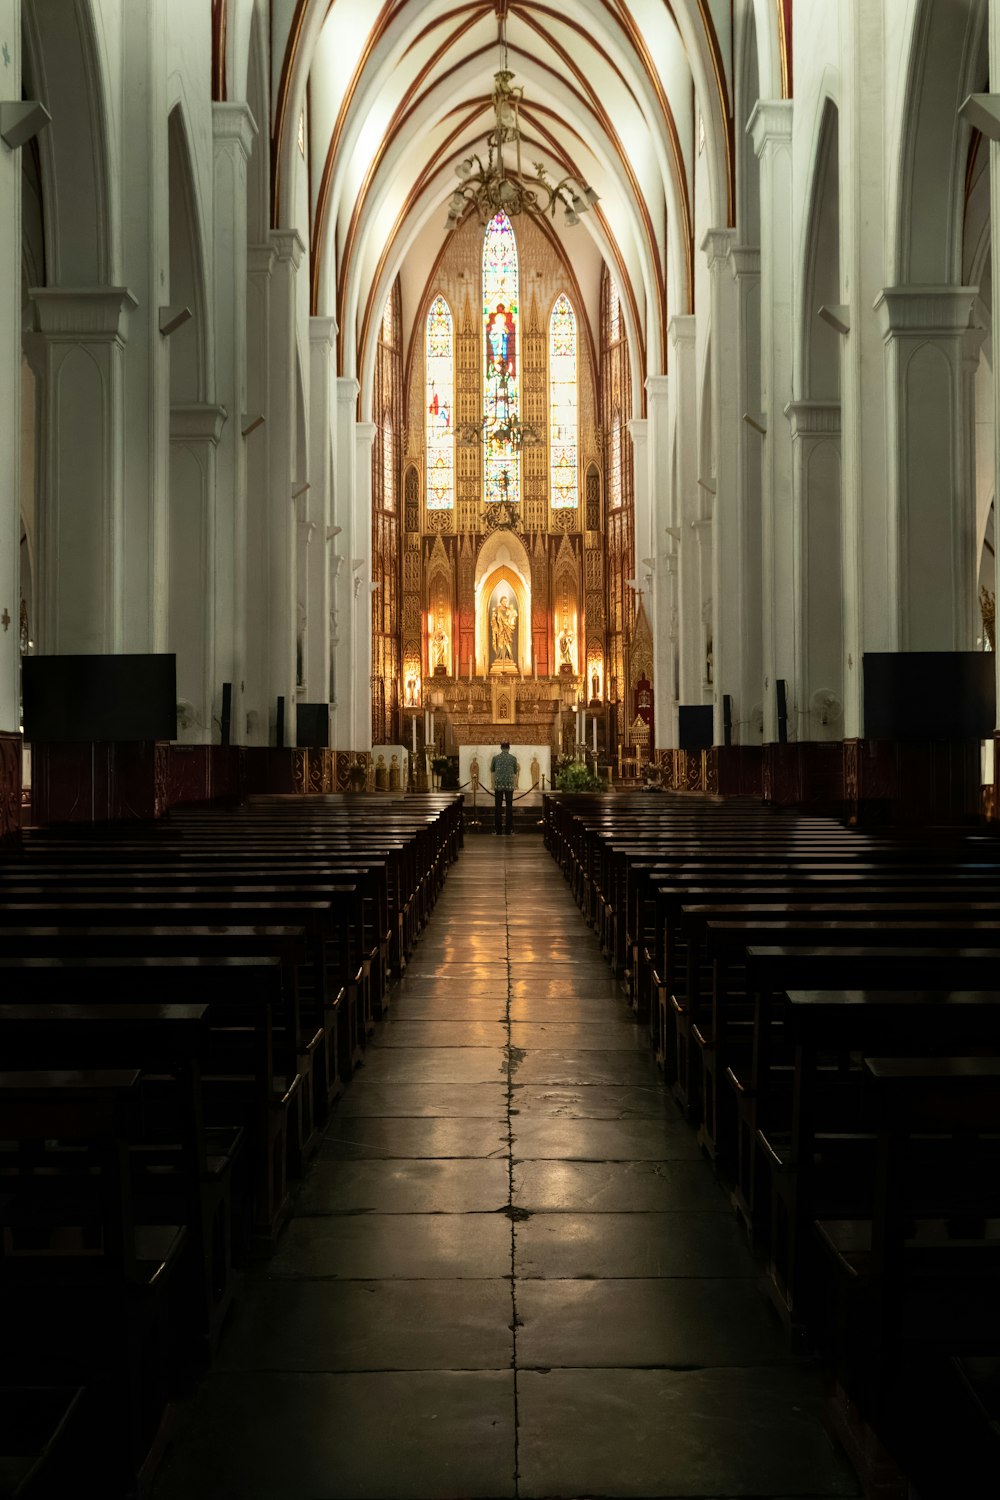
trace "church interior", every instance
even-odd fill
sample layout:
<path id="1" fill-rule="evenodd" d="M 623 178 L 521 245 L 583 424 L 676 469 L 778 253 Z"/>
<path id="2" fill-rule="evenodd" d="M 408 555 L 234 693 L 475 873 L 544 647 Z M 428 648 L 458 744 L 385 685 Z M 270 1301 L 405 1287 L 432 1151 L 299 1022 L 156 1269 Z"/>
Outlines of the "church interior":
<path id="1" fill-rule="evenodd" d="M 0 0 L 0 1051 L 0 1500 L 98 1492 L 113 1500 L 662 1496 L 924 1500 L 994 1492 L 1000 1472 L 1000 1042 L 995 489 L 1000 463 L 993 270 L 1000 243 L 1000 0 L 112 0 Z M 503 828 L 500 747 L 517 761 Z"/>

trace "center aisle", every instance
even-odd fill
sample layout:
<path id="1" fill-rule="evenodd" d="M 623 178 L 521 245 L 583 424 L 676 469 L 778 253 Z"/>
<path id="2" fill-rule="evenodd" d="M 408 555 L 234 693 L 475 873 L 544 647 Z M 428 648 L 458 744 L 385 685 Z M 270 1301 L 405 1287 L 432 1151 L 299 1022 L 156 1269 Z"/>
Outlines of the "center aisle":
<path id="1" fill-rule="evenodd" d="M 635 1024 L 554 863 L 535 837 L 468 840 L 362 1069 L 338 1107 L 277 1253 L 266 1269 L 249 1278 L 215 1368 L 183 1415 L 154 1490 L 156 1500 L 324 1500 L 328 1497 L 483 1497 L 856 1496 L 854 1475 L 821 1426 L 821 1373 L 790 1358 L 729 1205 L 659 1081 L 643 1032 Z"/>

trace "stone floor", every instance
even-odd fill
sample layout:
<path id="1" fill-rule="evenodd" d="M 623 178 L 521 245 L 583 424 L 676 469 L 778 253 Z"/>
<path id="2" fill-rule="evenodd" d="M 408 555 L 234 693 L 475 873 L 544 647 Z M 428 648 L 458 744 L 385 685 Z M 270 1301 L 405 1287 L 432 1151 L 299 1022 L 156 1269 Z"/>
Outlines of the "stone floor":
<path id="1" fill-rule="evenodd" d="M 689 1130 L 677 1117 L 596 945 L 539 838 L 470 838 L 362 1070 L 341 1102 L 275 1258 L 246 1284 L 215 1367 L 183 1411 L 155 1484 L 155 1500 L 321 1500 L 331 1497 L 804 1497 L 857 1495 L 854 1475 L 821 1426 L 822 1374 L 790 1358 L 739 1229 Z"/>

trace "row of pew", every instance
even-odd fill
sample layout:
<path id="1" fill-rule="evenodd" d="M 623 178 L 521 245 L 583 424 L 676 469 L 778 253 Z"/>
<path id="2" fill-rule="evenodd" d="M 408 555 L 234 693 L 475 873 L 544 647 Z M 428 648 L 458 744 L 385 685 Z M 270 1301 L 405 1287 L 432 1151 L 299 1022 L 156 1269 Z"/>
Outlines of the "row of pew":
<path id="1" fill-rule="evenodd" d="M 332 1108 L 354 1073 L 462 843 L 461 798 L 431 795 L 419 798 L 303 797 L 258 798 L 238 811 L 191 810 L 155 824 L 25 831 L 18 847 L 0 849 L 0 1382 L 0 1495 L 65 1495 L 79 1490 L 81 1463 L 88 1466 L 95 1494 L 131 1494 L 150 1457 L 168 1400 L 211 1360 L 244 1263 L 270 1254 L 290 1210 L 290 1189 L 311 1158 Z"/>
<path id="2" fill-rule="evenodd" d="M 730 1191 L 796 1348 L 825 1352 L 857 1429 L 905 1473 L 921 1473 L 920 1495 L 955 1493 L 955 1461 L 1000 1479 L 1000 901 L 1000 844 L 984 827 L 865 831 L 753 801 L 641 793 L 606 797 L 546 796 L 545 838 L 627 994 L 678 1104 Z"/>

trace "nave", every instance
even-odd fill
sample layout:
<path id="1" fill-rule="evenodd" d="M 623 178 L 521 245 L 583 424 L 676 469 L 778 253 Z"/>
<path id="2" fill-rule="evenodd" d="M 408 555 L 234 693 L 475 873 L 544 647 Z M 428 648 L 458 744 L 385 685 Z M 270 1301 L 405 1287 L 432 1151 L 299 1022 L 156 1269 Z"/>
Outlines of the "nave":
<path id="1" fill-rule="evenodd" d="M 249 1273 L 213 1369 L 179 1417 L 154 1488 L 155 1500 L 319 1500 L 323 1497 L 678 1496 L 839 1496 L 859 1493 L 851 1470 L 822 1427 L 823 1373 L 791 1356 L 727 1201 L 659 1079 L 644 1028 L 637 1027 L 553 860 L 535 837 L 467 839 L 361 1069 L 337 1107 L 277 1252 L 265 1269 Z"/>

